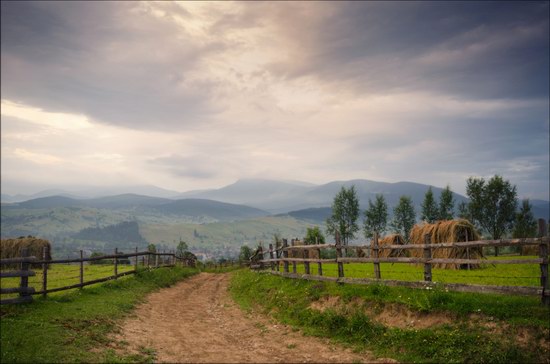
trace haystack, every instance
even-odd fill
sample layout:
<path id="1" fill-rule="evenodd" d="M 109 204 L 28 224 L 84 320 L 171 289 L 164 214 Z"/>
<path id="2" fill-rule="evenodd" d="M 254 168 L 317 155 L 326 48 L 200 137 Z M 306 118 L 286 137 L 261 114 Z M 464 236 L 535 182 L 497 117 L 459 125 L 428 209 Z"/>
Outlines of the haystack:
<path id="1" fill-rule="evenodd" d="M 34 256 L 39 260 L 43 260 L 43 248 L 47 246 L 48 250 L 46 260 L 51 260 L 51 245 L 49 241 L 44 239 L 29 236 L 27 237 L 22 237 L 14 239 L 0 239 L 0 259 L 15 258 L 21 256 L 21 249 L 28 248 L 29 256 Z M 17 264 L 11 265 L 3 265 L 2 268 L 16 269 L 21 265 Z M 31 268 L 40 268 L 42 265 L 32 264 Z"/>
<path id="2" fill-rule="evenodd" d="M 429 224 L 415 225 L 412 229 L 410 235 L 411 244 L 424 244 L 424 235 L 429 234 L 431 244 L 437 243 L 458 242 L 475 241 L 480 239 L 480 236 L 473 225 L 468 220 L 462 219 L 456 219 L 458 220 L 439 221 L 433 224 Z M 437 248 L 432 250 L 432 257 L 443 259 L 476 259 L 483 258 L 482 247 L 472 247 L 468 249 L 464 248 Z M 468 265 L 464 265 L 450 263 L 444 264 L 434 264 L 433 268 L 454 269 L 466 269 Z M 423 249 L 411 249 L 411 256 L 416 257 L 423 257 Z M 474 264 L 470 264 L 470 268 L 479 268 L 479 265 Z"/>
<path id="3" fill-rule="evenodd" d="M 293 248 L 289 249 L 289 258 L 298 258 L 303 259 L 305 258 L 304 253 L 305 250 L 301 249 L 291 249 Z M 318 249 L 308 249 L 308 259 L 319 259 Z M 295 239 L 291 240 L 291 246 L 303 246 L 308 245 L 303 242 L 304 241 L 298 240 L 293 240 Z"/>
<path id="4" fill-rule="evenodd" d="M 379 258 L 396 257 L 410 257 L 409 250 L 403 249 L 379 249 Z M 399 234 L 392 234 L 378 240 L 378 246 L 397 245 L 403 245 L 406 243 L 403 237 Z M 373 257 L 372 243 L 371 242 L 370 256 Z"/>

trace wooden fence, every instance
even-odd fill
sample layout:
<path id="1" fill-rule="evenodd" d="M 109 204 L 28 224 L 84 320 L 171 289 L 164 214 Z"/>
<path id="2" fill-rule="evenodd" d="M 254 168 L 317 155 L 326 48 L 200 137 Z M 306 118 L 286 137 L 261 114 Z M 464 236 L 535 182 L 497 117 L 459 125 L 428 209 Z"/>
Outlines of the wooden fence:
<path id="1" fill-rule="evenodd" d="M 141 257 L 141 267 L 153 269 L 163 267 L 171 267 L 177 264 L 190 265 L 194 263 L 185 260 L 171 252 L 155 253 L 147 251 L 138 252 L 137 247 L 134 253 L 122 254 L 116 249 L 113 255 L 108 255 L 85 258 L 80 250 L 80 258 L 72 259 L 46 260 L 48 254 L 47 247 L 44 247 L 43 256 L 41 260 L 34 256 L 29 256 L 28 249 L 23 249 L 21 253 L 21 257 L 0 260 L 0 269 L 8 265 L 19 264 L 20 270 L 6 270 L 2 269 L 0 272 L 0 278 L 20 278 L 20 282 L 18 287 L 5 288 L 0 288 L 0 294 L 9 294 L 18 293 L 18 297 L 5 299 L 0 299 L 0 304 L 5 304 L 31 302 L 33 300 L 32 295 L 39 294 L 45 296 L 50 293 L 71 289 L 78 288 L 111 280 L 124 276 L 134 274 L 138 271 L 139 257 Z M 48 268 L 54 264 L 79 264 L 79 283 L 53 288 L 48 288 Z M 112 260 L 113 270 L 113 274 L 105 277 L 86 281 L 84 273 L 84 263 L 99 262 L 99 261 Z M 29 277 L 35 276 L 36 272 L 30 268 L 31 264 L 35 266 L 40 264 L 42 273 L 41 290 L 37 290 L 33 287 L 29 287 Z M 119 272 L 119 260 L 133 258 L 134 258 L 133 266 L 133 270 L 123 272 Z"/>
<path id="2" fill-rule="evenodd" d="M 343 283 L 368 284 L 376 283 L 392 286 L 402 286 L 414 288 L 432 288 L 439 287 L 449 290 L 465 292 L 500 293 L 526 295 L 540 295 L 542 303 L 550 305 L 550 294 L 548 268 L 549 242 L 545 220 L 539 219 L 539 238 L 531 238 L 488 240 L 462 242 L 438 243 L 430 244 L 430 235 L 425 235 L 425 244 L 387 245 L 379 246 L 377 234 L 375 234 L 372 245 L 342 245 L 337 233 L 335 244 L 329 244 L 294 246 L 289 246 L 285 238 L 281 247 L 274 249 L 273 244 L 269 244 L 269 248 L 266 252 L 260 247 L 256 253 L 251 257 L 251 269 L 270 269 L 270 273 L 290 278 Z M 466 265 L 487 264 L 540 264 L 540 287 L 461 284 L 457 283 L 436 283 L 432 281 L 432 264 L 446 263 Z M 529 245 L 535 245 L 539 247 L 539 257 L 535 259 L 510 259 L 506 260 L 482 259 L 432 258 L 433 249 L 444 248 L 462 248 L 516 246 L 520 247 Z M 423 281 L 407 281 L 382 279 L 383 273 L 380 269 L 380 264 L 385 262 L 392 263 L 406 263 L 423 264 Z M 346 263 L 373 263 L 374 269 L 374 278 L 353 278 L 345 277 L 345 267 Z M 379 257 L 379 251 L 384 249 L 397 249 L 404 250 L 423 249 L 423 257 Z M 372 257 L 346 257 L 344 253 L 348 250 L 352 251 L 358 249 L 373 249 Z M 328 277 L 323 275 L 323 263 L 337 263 L 337 277 Z M 336 259 L 321 259 L 321 250 L 336 249 Z M 289 258 L 289 253 L 293 250 L 303 251 L 304 258 Z M 297 264 L 303 264 L 305 274 L 297 274 Z M 316 251 L 317 258 L 311 259 L 308 254 L 312 251 Z M 311 264 L 317 264 L 317 274 L 312 273 Z M 292 273 L 288 270 L 292 264 Z M 264 259 L 266 255 L 270 255 L 268 259 Z M 281 273 L 281 262 L 283 269 Z"/>

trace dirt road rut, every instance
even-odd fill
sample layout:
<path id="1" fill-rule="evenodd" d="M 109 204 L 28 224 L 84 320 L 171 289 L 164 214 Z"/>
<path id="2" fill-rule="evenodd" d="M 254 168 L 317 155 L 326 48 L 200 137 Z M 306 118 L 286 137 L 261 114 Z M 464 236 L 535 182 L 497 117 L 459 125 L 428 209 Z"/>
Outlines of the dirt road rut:
<path id="1" fill-rule="evenodd" d="M 297 363 L 302 362 L 376 362 L 371 355 L 354 353 L 349 349 L 334 345 L 327 340 L 304 336 L 288 327 L 277 323 L 259 314 L 243 312 L 229 297 L 227 290 L 230 274 L 214 274 L 202 273 L 177 284 L 149 295 L 145 303 L 137 307 L 135 314 L 122 323 L 120 336 L 116 339 L 128 342 L 129 350 L 136 351 L 141 347 L 152 348 L 156 351 L 156 362 L 214 362 L 218 363 L 271 362 Z"/>

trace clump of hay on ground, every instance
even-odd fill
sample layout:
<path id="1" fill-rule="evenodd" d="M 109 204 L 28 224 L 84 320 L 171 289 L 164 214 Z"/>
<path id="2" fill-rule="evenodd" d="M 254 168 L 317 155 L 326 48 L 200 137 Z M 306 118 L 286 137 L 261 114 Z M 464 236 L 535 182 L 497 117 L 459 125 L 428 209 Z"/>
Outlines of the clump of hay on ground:
<path id="1" fill-rule="evenodd" d="M 406 244 L 404 238 L 399 234 L 390 234 L 378 240 L 379 247 L 383 246 L 392 245 L 402 245 Z M 409 251 L 405 249 L 381 249 L 378 251 L 378 255 L 380 258 L 395 257 L 406 257 L 410 256 Z M 370 257 L 373 257 L 373 246 L 371 241 Z"/>
<path id="2" fill-rule="evenodd" d="M 480 240 L 480 236 L 473 225 L 468 220 L 462 219 L 456 219 L 458 220 L 439 221 L 433 224 L 428 224 L 416 225 L 411 229 L 410 240 L 412 244 L 424 244 L 424 235 L 429 234 L 431 243 L 463 242 Z M 469 249 L 465 248 L 436 248 L 432 250 L 432 257 L 443 259 L 476 259 L 483 258 L 482 247 L 470 247 Z M 433 264 L 433 268 L 454 269 L 464 269 L 468 266 L 464 264 L 447 263 Z M 423 249 L 411 249 L 411 256 L 416 257 L 423 257 Z M 470 268 L 479 268 L 479 264 L 470 264 Z"/>
<path id="3" fill-rule="evenodd" d="M 16 258 L 21 256 L 21 249 L 28 248 L 29 256 L 33 256 L 37 258 L 37 260 L 43 260 L 43 248 L 47 246 L 47 253 L 46 260 L 51 260 L 51 245 L 49 241 L 44 239 L 29 236 L 27 237 L 22 237 L 14 239 L 0 239 L 0 259 Z M 21 264 L 17 264 L 3 265 L 3 268 L 7 268 L 14 269 L 18 268 Z M 39 264 L 32 264 L 31 268 L 38 268 L 42 266 Z"/>

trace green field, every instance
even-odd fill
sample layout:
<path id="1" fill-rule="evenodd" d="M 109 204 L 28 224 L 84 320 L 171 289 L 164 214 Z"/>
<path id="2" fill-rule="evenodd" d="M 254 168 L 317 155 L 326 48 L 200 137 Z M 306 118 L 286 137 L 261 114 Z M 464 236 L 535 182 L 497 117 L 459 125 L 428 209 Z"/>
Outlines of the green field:
<path id="1" fill-rule="evenodd" d="M 483 265 L 478 269 L 466 270 L 432 269 L 432 281 L 442 283 L 457 283 L 487 285 L 516 286 L 540 286 L 540 266 L 536 264 L 499 264 L 497 265 Z M 423 281 L 423 266 L 405 263 L 380 263 L 381 279 L 409 281 Z M 352 278 L 374 278 L 374 263 L 346 263 L 344 267 L 344 276 Z M 336 263 L 324 263 L 322 267 L 324 276 L 334 277 L 338 276 Z M 534 256 L 503 256 L 490 259 L 500 260 L 513 259 L 534 259 L 539 258 Z M 317 274 L 317 263 L 310 263 L 310 274 Z M 305 265 L 297 263 L 297 272 L 303 274 Z M 289 269 L 292 273 L 292 264 L 289 264 Z"/>
<path id="2" fill-rule="evenodd" d="M 52 264 L 48 270 L 47 277 L 48 283 L 46 288 L 52 289 L 80 283 L 80 264 Z M 111 276 L 114 275 L 114 264 L 96 265 L 84 264 L 84 282 Z M 42 286 L 43 276 L 42 269 L 31 269 L 37 274 L 29 279 L 29 287 L 34 287 L 36 292 L 42 290 Z M 3 288 L 19 287 L 20 278 L 0 278 L 0 286 Z M 133 265 L 122 265 L 118 264 L 118 274 L 135 269 Z M 17 296 L 16 294 L 4 294 L 0 296 L 4 299 Z M 61 294 L 65 291 L 51 293 L 48 295 L 54 295 Z M 127 279 L 126 275 L 117 279 Z"/>

